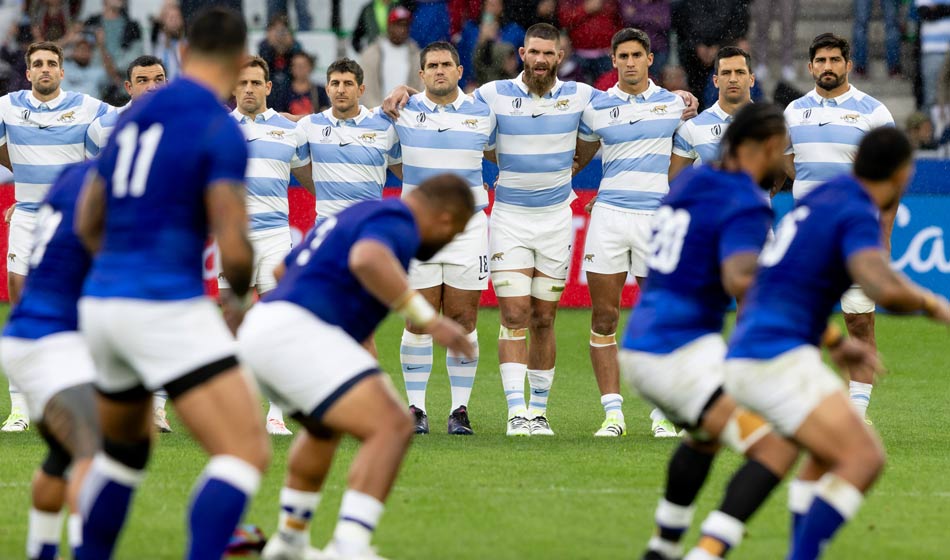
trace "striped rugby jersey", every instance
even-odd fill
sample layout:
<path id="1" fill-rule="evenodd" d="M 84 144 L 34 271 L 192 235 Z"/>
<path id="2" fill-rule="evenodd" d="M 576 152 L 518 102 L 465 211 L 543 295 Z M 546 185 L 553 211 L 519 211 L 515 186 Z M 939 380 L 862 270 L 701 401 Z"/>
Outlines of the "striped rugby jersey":
<path id="1" fill-rule="evenodd" d="M 679 124 L 686 106 L 680 97 L 656 85 L 650 79 L 648 89 L 639 95 L 631 95 L 614 86 L 605 93 L 599 91 L 583 113 L 579 129 L 579 138 L 589 142 L 602 141 L 603 174 L 595 204 L 623 211 L 652 211 L 657 209 L 663 196 L 669 191 L 668 174 L 674 134 Z"/>
<path id="2" fill-rule="evenodd" d="M 942 53 L 950 51 L 950 17 L 946 17 L 933 21 L 921 21 L 919 33 L 921 44 L 921 52 L 925 54 L 934 53 Z M 950 0 L 915 0 L 916 7 L 935 7 L 940 6 L 945 7 L 950 6 Z"/>
<path id="3" fill-rule="evenodd" d="M 104 148 L 113 131 L 118 119 L 131 105 L 131 101 L 127 104 L 96 118 L 90 125 L 87 130 L 85 140 L 85 146 L 86 158 L 90 159 L 97 156 L 101 149 Z"/>
<path id="4" fill-rule="evenodd" d="M 18 209 L 29 212 L 36 212 L 54 180 L 66 165 L 83 161 L 85 157 L 85 140 L 87 129 L 93 121 L 111 111 L 112 107 L 101 101 L 81 93 L 63 91 L 54 99 L 44 102 L 39 101 L 29 89 L 7 94 L 0 99 L 0 146 L 7 143 L 14 174 L 15 194 Z"/>
<path id="5" fill-rule="evenodd" d="M 309 148 L 305 131 L 295 123 L 277 113 L 274 109 L 268 109 L 251 120 L 236 109 L 230 114 L 238 123 L 247 142 L 248 158 L 246 177 L 247 199 L 246 203 L 249 220 L 249 238 L 253 239 L 262 233 L 270 230 L 289 227 L 288 187 L 292 168 L 302 167 L 310 163 Z"/>
<path id="6" fill-rule="evenodd" d="M 695 160 L 694 165 L 699 165 L 703 163 L 713 163 L 720 160 L 719 148 L 721 140 L 733 117 L 724 111 L 717 101 L 714 105 L 705 110 L 698 116 L 682 123 L 674 136 L 673 143 L 673 154 L 689 159 Z"/>
<path id="7" fill-rule="evenodd" d="M 513 79 L 490 82 L 480 87 L 475 94 L 476 100 L 486 102 L 496 115 L 497 123 L 496 151 L 499 169 L 495 198 L 496 207 L 516 211 L 556 210 L 565 207 L 576 197 L 571 188 L 572 167 L 576 143 L 577 131 L 582 113 L 592 98 L 595 90 L 587 84 L 556 80 L 553 89 L 541 98 L 529 92 L 522 73 Z"/>
<path id="8" fill-rule="evenodd" d="M 316 207 L 318 218 L 332 216 L 359 201 L 381 198 L 387 167 L 401 163 L 401 149 L 394 125 L 378 111 L 372 111 L 360 105 L 360 113 L 355 118 L 342 121 L 333 116 L 332 108 L 301 120 L 299 124 L 303 129 L 308 140 L 316 193 Z"/>
<path id="9" fill-rule="evenodd" d="M 817 186 L 838 176 L 851 172 L 858 145 L 866 133 L 875 128 L 894 125 L 894 119 L 885 106 L 875 99 L 859 90 L 852 85 L 848 91 L 833 99 L 824 99 L 814 90 L 789 104 L 785 111 L 791 142 L 786 154 L 794 154 L 796 177 L 793 186 L 793 194 L 796 200 L 800 199 Z"/>
<path id="10" fill-rule="evenodd" d="M 411 97 L 405 108 L 401 110 L 395 125 L 401 147 L 403 168 L 403 197 L 429 177 L 442 173 L 451 172 L 459 175 L 471 186 L 477 209 L 481 210 L 488 206 L 488 196 L 483 186 L 482 171 L 483 151 L 494 149 L 496 120 L 494 114 L 486 103 L 476 100 L 459 89 L 457 98 L 453 103 L 439 107 L 422 92 Z"/>

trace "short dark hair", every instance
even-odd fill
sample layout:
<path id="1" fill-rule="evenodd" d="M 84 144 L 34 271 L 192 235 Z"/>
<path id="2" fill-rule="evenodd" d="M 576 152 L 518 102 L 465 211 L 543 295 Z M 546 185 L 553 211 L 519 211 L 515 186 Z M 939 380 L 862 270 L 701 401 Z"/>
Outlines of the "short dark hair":
<path id="1" fill-rule="evenodd" d="M 40 51 L 50 51 L 57 55 L 60 67 L 62 67 L 64 56 L 62 48 L 55 43 L 47 41 L 42 42 L 36 42 L 29 45 L 25 55 L 25 62 L 28 70 L 32 62 L 30 60 L 33 53 Z"/>
<path id="2" fill-rule="evenodd" d="M 866 134 L 859 145 L 854 165 L 854 172 L 857 177 L 872 181 L 888 179 L 900 168 L 911 160 L 913 156 L 913 149 L 906 134 L 893 126 L 875 128 Z"/>
<path id="3" fill-rule="evenodd" d="M 537 38 L 545 40 L 551 40 L 557 42 L 560 40 L 560 33 L 558 29 L 551 25 L 546 23 L 537 23 L 528 28 L 525 34 L 524 41 L 525 45 L 530 38 Z"/>
<path id="4" fill-rule="evenodd" d="M 850 43 L 844 38 L 831 33 L 824 33 L 815 37 L 809 49 L 809 61 L 813 60 L 817 51 L 824 48 L 836 48 L 840 50 L 843 58 L 846 62 L 850 60 Z"/>
<path id="5" fill-rule="evenodd" d="M 291 59 L 298 57 L 303 57 L 307 59 L 312 68 L 316 65 L 316 60 L 315 56 L 308 53 L 304 51 L 297 51 L 292 55 Z"/>
<path id="6" fill-rule="evenodd" d="M 620 45 L 627 42 L 634 41 L 640 43 L 648 54 L 651 52 L 651 42 L 649 37 L 644 31 L 634 28 L 627 27 L 620 30 L 614 34 L 611 43 L 612 52 L 615 53 Z"/>
<path id="7" fill-rule="evenodd" d="M 441 51 L 445 51 L 449 52 L 457 67 L 461 63 L 457 49 L 451 43 L 444 41 L 435 41 L 426 46 L 420 53 L 420 68 L 424 70 L 427 53 Z"/>
<path id="8" fill-rule="evenodd" d="M 433 176 L 422 182 L 413 192 L 423 196 L 432 207 L 441 210 L 450 212 L 461 221 L 468 221 L 475 212 L 475 202 L 471 187 L 459 175 L 452 173 L 446 173 Z"/>
<path id="9" fill-rule="evenodd" d="M 721 143 L 721 155 L 724 157 L 728 155 L 734 156 L 741 145 L 747 142 L 762 142 L 774 136 L 787 134 L 787 126 L 783 111 L 778 105 L 767 103 L 748 103 L 734 115 L 733 120 L 723 135 Z"/>
<path id="10" fill-rule="evenodd" d="M 150 55 L 142 55 L 131 62 L 127 68 L 127 80 L 131 82 L 133 69 L 140 67 L 161 66 L 163 72 L 168 73 L 161 59 Z"/>
<path id="11" fill-rule="evenodd" d="M 270 81 L 270 76 L 269 67 L 266 61 L 262 58 L 258 56 L 250 56 L 245 62 L 242 67 L 243 68 L 257 67 L 262 69 L 264 74 L 264 82 Z"/>
<path id="12" fill-rule="evenodd" d="M 730 58 L 741 56 L 745 58 L 747 69 L 752 73 L 752 68 L 751 55 L 746 51 L 736 46 L 727 46 L 719 49 L 714 62 L 714 72 L 718 74 L 720 60 Z"/>
<path id="13" fill-rule="evenodd" d="M 246 48 L 247 28 L 243 16 L 234 10 L 219 6 L 214 6 L 204 9 L 196 15 L 190 24 L 187 31 L 187 40 L 188 48 L 193 52 L 205 55 L 219 55 L 230 56 L 240 54 Z"/>
<path id="14" fill-rule="evenodd" d="M 327 81 L 329 82 L 331 74 L 336 73 L 352 73 L 356 77 L 357 85 L 362 85 L 364 77 L 363 69 L 361 67 L 357 62 L 351 59 L 345 57 L 331 63 L 327 69 Z"/>

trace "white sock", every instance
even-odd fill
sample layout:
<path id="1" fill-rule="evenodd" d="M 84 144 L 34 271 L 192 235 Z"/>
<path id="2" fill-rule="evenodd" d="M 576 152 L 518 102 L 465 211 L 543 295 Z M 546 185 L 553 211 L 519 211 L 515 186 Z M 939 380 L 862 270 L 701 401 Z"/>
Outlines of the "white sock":
<path id="1" fill-rule="evenodd" d="M 475 354 L 473 359 L 469 359 L 455 353 L 451 350 L 447 350 L 446 359 L 446 364 L 449 377 L 452 400 L 451 412 L 462 406 L 468 406 L 476 374 L 479 357 L 478 334 L 476 330 L 466 335 L 475 348 Z"/>
<path id="2" fill-rule="evenodd" d="M 524 385 L 527 368 L 526 364 L 511 362 L 507 363 L 501 363 L 499 366 L 503 385 L 508 405 L 508 414 L 509 418 L 516 416 L 525 416 L 526 412 L 524 393 Z"/>
<path id="3" fill-rule="evenodd" d="M 659 408 L 654 408 L 650 414 L 650 418 L 655 422 L 659 422 L 667 420 L 667 418 L 663 412 Z"/>
<path id="4" fill-rule="evenodd" d="M 409 404 L 423 411 L 426 411 L 426 388 L 431 373 L 433 361 L 433 345 L 431 335 L 423 334 L 415 334 L 404 329 L 400 349 L 400 358 L 407 396 Z"/>
<path id="5" fill-rule="evenodd" d="M 46 512 L 31 508 L 29 512 L 29 521 L 26 552 L 28 558 L 38 558 L 45 547 L 53 547 L 54 550 L 58 550 L 61 536 L 63 516 L 62 512 Z"/>
<path id="6" fill-rule="evenodd" d="M 82 518 L 80 513 L 71 513 L 67 519 L 67 528 L 68 542 L 70 547 L 73 551 L 77 550 L 82 544 Z"/>
<path id="7" fill-rule="evenodd" d="M 340 510 L 338 522 L 334 532 L 333 539 L 337 554 L 344 557 L 359 556 L 368 550 L 373 533 L 383 512 L 384 504 L 376 498 L 349 488 L 344 494 Z"/>
<path id="8" fill-rule="evenodd" d="M 319 504 L 321 496 L 320 492 L 309 492 L 283 487 L 280 493 L 280 505 L 281 509 L 279 513 L 278 530 L 284 540 L 298 546 L 307 547 L 310 541 L 309 526 L 315 510 Z"/>
<path id="9" fill-rule="evenodd" d="M 9 385 L 9 393 L 11 404 L 11 414 L 18 413 L 22 415 L 26 415 L 28 410 L 25 395 L 18 390 L 11 381 Z"/>
<path id="10" fill-rule="evenodd" d="M 276 419 L 281 422 L 284 422 L 282 409 L 274 403 L 270 401 L 269 405 L 269 409 L 266 417 L 269 421 L 271 419 Z"/>
<path id="11" fill-rule="evenodd" d="M 807 481 L 795 478 L 789 483 L 788 492 L 788 509 L 792 514 L 804 516 L 808 511 L 814 498 L 816 481 Z"/>
<path id="12" fill-rule="evenodd" d="M 158 408 L 164 409 L 168 398 L 167 392 L 163 389 L 159 389 L 153 393 L 153 407 L 157 409 Z"/>
<path id="13" fill-rule="evenodd" d="M 849 385 L 850 399 L 851 403 L 858 412 L 862 418 L 866 418 L 866 412 L 869 406 L 873 385 L 871 384 L 854 381 L 850 381 Z"/>
<path id="14" fill-rule="evenodd" d="M 621 420 L 623 420 L 623 415 L 622 408 L 623 398 L 620 394 L 614 393 L 610 393 L 601 396 L 601 403 L 604 408 L 606 416 L 610 417 L 612 414 L 616 416 Z"/>
<path id="15" fill-rule="evenodd" d="M 846 520 L 852 519 L 857 512 L 864 500 L 864 494 L 852 484 L 834 473 L 828 472 L 821 477 L 815 485 L 815 497 L 819 498 L 833 508 Z"/>
<path id="16" fill-rule="evenodd" d="M 529 410 L 532 416 L 542 416 L 546 415 L 546 411 L 548 398 L 553 381 L 555 370 L 556 369 L 552 368 L 547 370 L 538 370 L 528 369 L 527 372 L 529 382 L 531 389 L 531 394 L 529 404 Z"/>

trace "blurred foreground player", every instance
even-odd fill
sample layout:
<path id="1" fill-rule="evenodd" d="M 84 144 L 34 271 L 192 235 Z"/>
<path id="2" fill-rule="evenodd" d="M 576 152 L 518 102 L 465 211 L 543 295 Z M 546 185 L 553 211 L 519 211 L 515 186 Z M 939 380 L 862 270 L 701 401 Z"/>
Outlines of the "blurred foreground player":
<path id="1" fill-rule="evenodd" d="M 854 281 L 860 284 L 871 300 L 895 312 L 921 312 L 943 323 L 950 323 L 950 309 L 947 300 L 919 287 L 890 268 L 877 215 L 895 210 L 913 172 L 912 149 L 904 133 L 889 127 L 870 131 L 859 145 L 853 175 L 844 175 L 814 189 L 800 200 L 797 207 L 783 219 L 772 242 L 761 253 L 759 275 L 749 293 L 729 348 L 725 369 L 726 388 L 739 403 L 762 415 L 781 433 L 809 452 L 812 459 L 801 468 L 799 479 L 790 486 L 789 504 L 795 523 L 789 559 L 815 559 L 841 525 L 856 514 L 864 495 L 882 471 L 885 458 L 880 441 L 852 405 L 841 379 L 822 362 L 818 346 L 825 332 L 825 344 L 834 352 L 844 343 L 840 332 L 826 332 L 826 324 L 835 304 Z M 862 344 L 849 362 L 873 371 L 880 366 L 873 348 Z"/>
<path id="2" fill-rule="evenodd" d="M 81 481 L 99 447 L 100 438 L 93 391 L 95 375 L 93 362 L 85 342 L 79 333 L 77 303 L 92 259 L 73 231 L 74 210 L 86 175 L 97 162 L 90 161 L 66 168 L 54 184 L 37 213 L 36 243 L 30 257 L 29 270 L 20 300 L 13 309 L 0 341 L 0 355 L 4 371 L 25 395 L 31 420 L 37 425 L 48 446 L 49 453 L 32 480 L 32 501 L 27 538 L 27 559 L 50 560 L 57 558 L 62 531 L 62 509 L 67 500 L 73 512 L 78 511 L 77 499 Z M 81 534 L 81 519 L 74 513 L 69 520 L 69 545 L 75 547 Z"/>
<path id="3" fill-rule="evenodd" d="M 402 200 L 366 201 L 353 206 L 317 225 L 285 261 L 287 268 L 277 287 L 252 309 L 238 333 L 240 352 L 268 395 L 304 426 L 294 443 L 288 463 L 288 473 L 280 497 L 281 510 L 277 534 L 270 539 L 261 556 L 266 559 L 377 558 L 369 543 L 414 431 L 414 422 L 373 355 L 362 344 L 392 308 L 433 337 L 435 342 L 471 359 L 475 351 L 465 329 L 438 313 L 422 295 L 409 287 L 406 270 L 412 257 L 426 261 L 464 229 L 476 209 L 469 185 L 457 175 L 438 175 L 423 182 Z M 309 525 L 339 441 L 347 433 L 362 441 L 351 468 L 332 542 L 322 553 L 309 547 Z"/>
<path id="4" fill-rule="evenodd" d="M 236 297 L 247 296 L 252 268 L 252 250 L 248 239 L 243 180 L 247 161 L 246 142 L 236 122 L 220 104 L 233 92 L 246 52 L 246 28 L 240 13 L 213 7 L 194 18 L 183 55 L 182 78 L 137 103 L 121 117 L 79 202 L 77 229 L 83 242 L 95 255 L 80 304 L 80 323 L 96 365 L 104 451 L 95 457 L 79 498 L 84 527 L 78 558 L 110 558 L 130 505 L 133 491 L 141 482 L 151 446 L 151 391 L 164 386 L 186 426 L 211 457 L 194 490 L 189 507 L 189 530 L 186 559 L 220 558 L 248 502 L 256 492 L 270 453 L 255 391 L 237 365 L 234 340 L 214 303 L 204 296 L 202 256 L 209 233 L 217 239 L 224 273 Z"/>

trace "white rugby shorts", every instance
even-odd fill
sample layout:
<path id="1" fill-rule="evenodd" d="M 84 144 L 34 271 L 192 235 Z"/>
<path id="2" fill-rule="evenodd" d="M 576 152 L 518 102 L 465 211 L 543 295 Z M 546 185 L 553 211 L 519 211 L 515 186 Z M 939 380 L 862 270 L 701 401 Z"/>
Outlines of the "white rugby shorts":
<path id="1" fill-rule="evenodd" d="M 584 271 L 602 274 L 628 273 L 633 276 L 642 278 L 647 276 L 648 249 L 652 233 L 652 225 L 655 213 L 651 211 L 624 211 L 596 203 L 593 208 L 587 233 L 582 263 Z"/>
<path id="2" fill-rule="evenodd" d="M 30 259 L 34 244 L 34 233 L 37 214 L 33 212 L 27 212 L 17 208 L 13 214 L 9 225 L 8 246 L 7 265 L 8 271 L 24 276 L 28 274 Z"/>
<path id="3" fill-rule="evenodd" d="M 489 266 L 493 272 L 510 270 L 535 269 L 552 278 L 560 280 L 566 279 L 570 262 L 573 239 L 572 210 L 568 205 L 561 209 L 528 213 L 513 211 L 502 208 L 495 207 L 490 218 L 489 235 Z"/>
<path id="4" fill-rule="evenodd" d="M 273 272 L 283 261 L 292 248 L 292 240 L 289 228 L 280 228 L 258 234 L 251 234 L 250 239 L 254 253 L 254 265 L 250 287 L 256 287 L 258 294 L 263 294 L 276 288 L 277 281 Z M 218 289 L 229 289 L 230 285 L 219 271 L 218 278 Z M 215 253 L 216 263 L 216 270 L 221 271 L 220 254 L 216 247 Z"/>
<path id="5" fill-rule="evenodd" d="M 428 261 L 421 262 L 414 259 L 410 264 L 409 273 L 409 284 L 414 289 L 426 289 L 444 284 L 457 289 L 480 291 L 487 288 L 489 275 L 488 248 L 488 217 L 483 211 L 477 211 L 467 223 L 466 229 Z"/>

